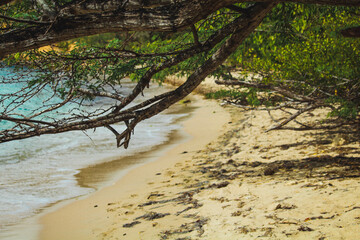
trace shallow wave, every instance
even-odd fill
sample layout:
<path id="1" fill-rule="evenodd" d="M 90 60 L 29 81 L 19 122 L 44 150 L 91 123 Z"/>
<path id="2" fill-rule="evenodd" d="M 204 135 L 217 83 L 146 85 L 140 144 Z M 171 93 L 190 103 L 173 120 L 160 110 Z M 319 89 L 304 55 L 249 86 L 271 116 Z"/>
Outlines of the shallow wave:
<path id="1" fill-rule="evenodd" d="M 128 150 L 116 148 L 115 136 L 108 130 L 104 128 L 99 128 L 95 131 L 79 132 L 71 132 L 54 135 L 48 135 L 0 144 L 0 229 L 4 229 L 38 213 L 44 207 L 62 200 L 69 199 L 92 192 L 94 189 L 80 187 L 77 182 L 75 176 L 80 169 L 103 162 L 111 158 L 133 155 L 139 152 L 147 151 L 167 141 L 170 133 L 175 130 L 180 128 L 180 124 L 174 124 L 180 118 L 185 114 L 160 114 L 138 125 Z M 160 93 L 165 90 L 154 84 L 150 89 L 150 93 L 140 100 Z M 124 126 L 116 125 L 119 130 Z M 134 85 L 129 82 L 125 86 Z M 129 92 L 129 88 L 123 90 Z"/>

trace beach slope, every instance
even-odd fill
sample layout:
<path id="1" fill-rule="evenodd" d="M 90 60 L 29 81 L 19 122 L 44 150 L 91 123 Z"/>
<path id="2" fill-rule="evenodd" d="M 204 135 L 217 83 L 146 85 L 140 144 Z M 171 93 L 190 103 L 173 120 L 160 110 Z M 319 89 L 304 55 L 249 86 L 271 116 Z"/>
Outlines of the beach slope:
<path id="1" fill-rule="evenodd" d="M 176 174 L 181 174 L 181 172 L 176 173 L 172 171 L 174 166 L 183 166 L 191 164 L 191 156 L 205 147 L 210 142 L 217 139 L 222 133 L 223 125 L 227 123 L 230 118 L 229 113 L 219 106 L 218 102 L 212 101 L 205 101 L 199 96 L 192 96 L 191 107 L 196 108 L 190 117 L 183 122 L 183 130 L 186 136 L 185 140 L 165 151 L 162 151 L 156 160 L 139 167 L 133 169 L 111 186 L 106 187 L 84 199 L 74 201 L 42 217 L 40 221 L 43 226 L 43 229 L 40 234 L 41 239 L 55 240 L 78 239 L 107 239 L 107 234 L 103 232 L 112 227 L 114 223 L 122 225 L 132 221 L 135 213 L 130 206 L 135 207 L 157 189 L 163 186 L 163 181 Z M 132 235 L 128 233 L 129 239 L 137 239 L 138 233 Z M 122 212 L 117 213 L 118 210 Z"/>
<path id="2" fill-rule="evenodd" d="M 114 185 L 103 189 L 83 200 L 76 201 L 53 213 L 46 215 L 42 220 L 44 227 L 40 239 L 52 240 L 83 239 L 227 239 L 360 239 L 360 147 L 358 135 L 359 129 L 344 128 L 325 131 L 321 130 L 303 131 L 282 130 L 265 132 L 273 123 L 267 111 L 251 110 L 246 111 L 232 106 L 221 108 L 217 103 L 205 101 L 196 101 L 198 107 L 193 116 L 184 123 L 184 130 L 193 137 L 188 140 L 167 151 L 155 161 L 133 170 Z M 321 110 L 303 116 L 298 120 L 306 123 L 325 117 Z M 274 111 L 272 117 L 279 119 L 284 118 L 283 111 Z"/>

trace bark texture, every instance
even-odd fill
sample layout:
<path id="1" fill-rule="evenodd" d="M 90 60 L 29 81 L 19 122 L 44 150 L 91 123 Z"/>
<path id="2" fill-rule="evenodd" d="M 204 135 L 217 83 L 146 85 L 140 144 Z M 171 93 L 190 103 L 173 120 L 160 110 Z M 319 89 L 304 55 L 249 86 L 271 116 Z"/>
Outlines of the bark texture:
<path id="1" fill-rule="evenodd" d="M 181 0 L 177 1 L 173 0 L 154 0 L 150 1 L 136 0 L 109 0 L 97 1 L 93 0 L 81 1 L 77 0 L 55 9 L 56 13 L 52 21 L 47 24 L 35 25 L 20 29 L 7 32 L 0 35 L 0 58 L 13 53 L 41 47 L 55 43 L 72 39 L 79 37 L 111 32 L 128 31 L 164 31 L 169 32 L 179 31 L 192 25 L 218 9 L 235 3 L 248 2 L 244 0 Z M 312 4 L 336 5 L 351 6 L 360 6 L 360 0 L 285 0 L 281 2 L 294 2 Z M 263 0 L 258 0 L 257 2 L 271 3 L 275 1 Z M 6 0 L 2 5 L 12 1 Z"/>
<path id="2" fill-rule="evenodd" d="M 153 4 L 142 4 L 143 1 L 114 0 L 112 1 L 85 1 L 65 6 L 59 10 L 58 14 L 54 22 L 50 22 L 46 25 L 39 25 L 12 31 L 0 35 L 0 58 L 12 53 L 19 52 L 44 46 L 54 43 L 68 40 L 80 37 L 103 33 L 125 31 L 159 31 L 172 32 L 179 31 L 192 25 L 218 9 L 238 1 L 234 0 L 210 0 L 204 1 L 200 0 L 186 1 L 188 0 L 176 1 L 147 1 Z"/>

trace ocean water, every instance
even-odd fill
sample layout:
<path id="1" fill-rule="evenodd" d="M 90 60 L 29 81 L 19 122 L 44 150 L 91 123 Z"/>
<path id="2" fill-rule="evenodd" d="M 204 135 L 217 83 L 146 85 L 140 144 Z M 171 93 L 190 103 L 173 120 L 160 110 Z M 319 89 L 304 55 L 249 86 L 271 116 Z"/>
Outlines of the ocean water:
<path id="1" fill-rule="evenodd" d="M 125 156 L 135 155 L 140 152 L 147 151 L 167 141 L 171 132 L 181 127 L 176 121 L 187 114 L 171 113 L 164 113 L 140 123 L 136 128 L 128 149 L 116 148 L 115 136 L 108 129 L 100 128 L 84 132 L 76 131 L 53 135 L 47 135 L 16 141 L 8 142 L 0 144 L 0 239 L 6 239 L 2 233 L 6 232 L 8 228 L 17 224 L 25 219 L 32 217 L 48 206 L 59 201 L 69 199 L 88 194 L 96 190 L 92 188 L 85 188 L 79 186 L 75 176 L 82 168 Z M 138 102 L 167 90 L 163 87 L 153 84 L 146 95 L 139 97 Z M 26 109 L 32 109 L 31 104 L 37 106 L 47 98 L 46 94 L 42 94 L 25 106 L 21 106 Z M 22 86 L 18 84 L 6 85 L 0 84 L 0 94 L 13 91 Z M 14 74 L 11 69 L 0 68 L 0 80 Z M 125 95 L 134 84 L 129 81 L 122 84 L 122 90 Z M 96 99 L 91 107 L 105 106 L 111 103 Z M 10 122 L 0 121 L 0 128 L 5 128 Z M 119 131 L 125 127 L 120 124 L 115 126 Z M 0 106 L 0 115 L 4 110 L 4 106 Z"/>

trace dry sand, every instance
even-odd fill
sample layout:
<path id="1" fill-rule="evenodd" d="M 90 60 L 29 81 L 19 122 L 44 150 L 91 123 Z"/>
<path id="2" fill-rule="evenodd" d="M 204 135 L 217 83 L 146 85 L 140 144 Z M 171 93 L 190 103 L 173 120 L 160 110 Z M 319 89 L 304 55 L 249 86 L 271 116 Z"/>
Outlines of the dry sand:
<path id="1" fill-rule="evenodd" d="M 49 240 L 118 239 L 296 239 L 360 239 L 360 165 L 359 130 L 341 129 L 330 131 L 291 131 L 287 130 L 264 132 L 272 123 L 267 111 L 245 111 L 231 106 L 221 107 L 215 102 L 198 100 L 192 103 L 199 107 L 192 118 L 185 121 L 184 125 L 185 131 L 191 135 L 191 139 L 167 151 L 157 160 L 133 170 L 115 184 L 99 191 L 85 199 L 76 201 L 42 218 L 43 229 L 41 239 Z M 304 121 L 316 119 L 323 113 L 321 111 L 302 117 Z M 276 111 L 273 116 L 281 119 L 282 113 Z"/>

